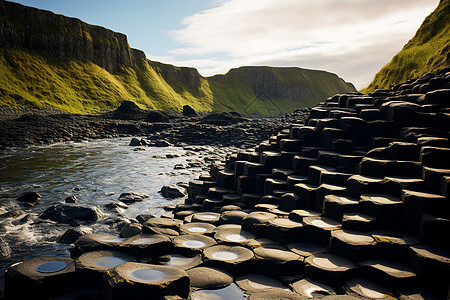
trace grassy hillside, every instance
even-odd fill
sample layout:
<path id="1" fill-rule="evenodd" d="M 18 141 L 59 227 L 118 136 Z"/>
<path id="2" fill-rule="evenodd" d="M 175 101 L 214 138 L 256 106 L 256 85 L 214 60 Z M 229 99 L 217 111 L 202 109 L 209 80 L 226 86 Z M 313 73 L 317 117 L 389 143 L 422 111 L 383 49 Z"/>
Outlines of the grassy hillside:
<path id="1" fill-rule="evenodd" d="M 245 67 L 232 70 L 227 74 L 207 78 L 201 77 L 195 69 L 177 67 L 149 61 L 144 58 L 134 57 L 134 67 L 127 68 L 123 67 L 121 71 L 112 74 L 90 61 L 71 58 L 49 58 L 32 51 L 0 48 L 0 107 L 29 108 L 41 109 L 45 108 L 75 113 L 91 113 L 115 109 L 124 100 L 135 101 L 141 108 L 180 111 L 185 104 L 189 105 L 198 111 L 235 111 L 245 114 L 274 115 L 290 112 L 299 107 L 311 106 L 337 93 L 354 91 L 354 87 L 333 74 L 322 71 L 308 70 L 297 68 Z"/>
<path id="2" fill-rule="evenodd" d="M 168 83 L 151 68 L 145 60 L 137 60 L 135 68 L 124 68 L 119 72 L 113 75 L 97 65 L 89 61 L 66 58 L 47 58 L 31 51 L 7 49 L 0 48 L 0 106 L 5 106 L 18 108 L 22 107 L 41 108 L 48 108 L 75 113 L 89 113 L 114 109 L 124 100 L 132 100 L 143 108 L 170 110 L 180 110 L 184 104 L 188 104 L 198 110 L 211 111 L 212 107 L 212 96 L 206 80 L 201 81 L 200 97 L 194 97 L 188 92 L 176 93 Z"/>
<path id="3" fill-rule="evenodd" d="M 438 69 L 450 66 L 450 0 L 441 0 L 437 8 L 424 21 L 418 30 L 415 35 L 391 61 L 377 73 L 373 81 L 367 88 L 362 90 L 363 93 L 371 92 L 377 89 L 389 88 L 390 84 L 404 82 L 411 78 L 415 78 L 427 73 L 435 73 Z"/>
<path id="4" fill-rule="evenodd" d="M 226 75 L 217 75 L 209 78 L 210 86 L 214 96 L 214 110 L 225 111 L 234 110 L 246 114 L 276 115 L 282 113 L 292 112 L 295 108 L 312 106 L 334 94 L 355 91 L 354 85 L 343 82 L 337 75 L 323 71 L 311 70 L 296 68 L 249 67 L 248 67 L 243 67 L 230 70 Z"/>

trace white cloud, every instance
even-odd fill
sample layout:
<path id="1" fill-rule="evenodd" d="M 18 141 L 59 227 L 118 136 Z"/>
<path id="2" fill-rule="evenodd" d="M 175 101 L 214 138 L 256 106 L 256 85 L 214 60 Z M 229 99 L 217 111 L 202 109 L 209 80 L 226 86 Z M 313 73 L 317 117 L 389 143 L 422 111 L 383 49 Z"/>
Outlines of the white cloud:
<path id="1" fill-rule="evenodd" d="M 218 2 L 218 7 L 200 12 L 183 20 L 184 28 L 171 33 L 172 37 L 184 46 L 171 51 L 174 61 L 186 65 L 197 67 L 203 75 L 211 75 L 226 72 L 229 68 L 244 65 L 294 66 L 328 70 L 337 74 L 361 88 L 368 84 L 380 67 L 389 61 L 413 35 L 423 20 L 438 4 L 439 0 L 321 0 L 317 1 L 305 0 L 230 0 Z"/>

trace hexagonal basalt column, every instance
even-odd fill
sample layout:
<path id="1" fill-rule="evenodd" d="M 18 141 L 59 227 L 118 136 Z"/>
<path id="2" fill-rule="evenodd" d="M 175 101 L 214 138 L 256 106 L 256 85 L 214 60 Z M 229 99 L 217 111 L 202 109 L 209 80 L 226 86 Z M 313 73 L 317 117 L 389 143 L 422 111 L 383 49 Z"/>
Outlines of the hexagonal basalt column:
<path id="1" fill-rule="evenodd" d="M 102 288 L 102 280 L 104 273 L 123 263 L 128 262 L 136 261 L 136 258 L 125 253 L 118 251 L 95 251 L 91 252 L 86 252 L 76 259 L 76 266 L 77 276 L 79 280 L 83 287 Z"/>
<path id="2" fill-rule="evenodd" d="M 329 242 L 331 233 L 331 231 L 336 230 L 341 228 L 341 224 L 335 220 L 324 217 L 307 217 L 303 219 L 304 227 L 303 234 L 305 242 L 316 244 L 323 247 L 328 247 Z"/>
<path id="3" fill-rule="evenodd" d="M 208 236 L 212 235 L 216 227 L 216 226 L 213 225 L 208 223 L 200 222 L 194 222 L 190 223 L 186 223 L 181 225 L 180 228 L 181 233 L 188 234 L 200 234 Z"/>
<path id="4" fill-rule="evenodd" d="M 214 236 L 216 240 L 220 243 L 225 244 L 238 245 L 245 246 L 254 243 L 255 235 L 242 229 L 240 225 L 236 225 L 222 225 L 216 228 L 216 232 Z"/>
<path id="5" fill-rule="evenodd" d="M 330 243 L 329 253 L 336 254 L 346 258 L 352 261 L 359 261 L 368 259 L 372 257 L 375 251 L 375 247 L 376 242 L 372 236 L 361 232 L 345 230 L 336 230 L 331 232 L 331 236 Z"/>
<path id="6" fill-rule="evenodd" d="M 52 296 L 73 288 L 75 283 L 75 265 L 73 260 L 69 258 L 57 257 L 36 257 L 23 262 L 17 263 L 13 265 L 5 271 L 5 295 L 6 299 L 47 299 Z"/>
<path id="7" fill-rule="evenodd" d="M 350 278 L 352 274 L 357 268 L 352 262 L 342 257 L 336 255 L 325 253 L 320 253 L 322 254 L 313 255 L 306 258 L 305 263 L 305 273 L 307 276 L 333 286 L 338 286 L 343 283 Z"/>
<path id="8" fill-rule="evenodd" d="M 268 275 L 275 276 L 282 276 L 297 275 L 303 273 L 303 262 L 300 256 L 289 250 L 281 246 L 274 245 L 270 246 L 256 247 L 254 251 L 256 258 L 256 269 L 258 273 L 264 273 Z"/>
<path id="9" fill-rule="evenodd" d="M 187 273 L 183 270 L 178 268 L 138 263 L 129 262 L 120 265 L 105 274 L 103 291 L 105 300 L 134 299 L 148 299 L 151 294 L 151 298 L 158 299 L 162 298 L 167 295 L 177 295 L 184 298 L 188 298 L 190 287 L 190 281 Z"/>
<path id="10" fill-rule="evenodd" d="M 175 252 L 186 255 L 190 255 L 202 252 L 205 248 L 215 245 L 216 241 L 212 238 L 204 235 L 196 234 L 188 234 L 186 235 L 181 235 L 177 237 L 173 238 L 174 250 Z"/>
<path id="11" fill-rule="evenodd" d="M 253 266 L 254 252 L 246 248 L 239 246 L 216 245 L 205 249 L 203 252 L 204 256 L 204 262 L 205 266 L 209 266 L 218 268 L 229 272 L 233 274 L 246 273 L 252 270 Z"/>
<path id="12" fill-rule="evenodd" d="M 170 253 L 173 248 L 172 242 L 168 236 L 160 234 L 155 234 L 151 235 L 147 234 L 133 236 L 122 243 L 120 249 L 125 252 L 133 255 L 139 257 L 154 257 Z"/>

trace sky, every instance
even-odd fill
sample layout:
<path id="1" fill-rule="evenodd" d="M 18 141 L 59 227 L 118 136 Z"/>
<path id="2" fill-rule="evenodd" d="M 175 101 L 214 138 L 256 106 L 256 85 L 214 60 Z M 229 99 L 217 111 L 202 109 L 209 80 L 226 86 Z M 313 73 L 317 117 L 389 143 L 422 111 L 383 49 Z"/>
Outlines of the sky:
<path id="1" fill-rule="evenodd" d="M 131 47 L 144 51 L 149 59 L 180 66 L 196 67 L 203 76 L 227 73 L 229 69 L 241 66 L 257 65 L 287 67 L 297 67 L 324 70 L 335 73 L 345 80 L 351 82 L 359 89 L 366 87 L 372 80 L 375 74 L 412 38 L 422 22 L 438 6 L 439 0 L 235 0 L 13 0 L 22 4 L 52 11 L 56 13 L 78 18 L 90 24 L 99 25 L 126 34 Z"/>

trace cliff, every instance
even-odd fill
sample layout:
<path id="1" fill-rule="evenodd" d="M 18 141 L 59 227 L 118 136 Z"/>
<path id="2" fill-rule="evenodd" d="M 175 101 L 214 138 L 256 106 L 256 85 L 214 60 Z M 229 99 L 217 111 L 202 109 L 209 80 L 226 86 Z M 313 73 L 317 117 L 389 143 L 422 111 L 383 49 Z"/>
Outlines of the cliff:
<path id="1" fill-rule="evenodd" d="M 87 113 L 116 109 L 124 99 L 133 101 L 142 108 L 180 111 L 184 105 L 189 105 L 198 111 L 228 111 L 232 110 L 245 114 L 272 115 L 289 112 L 299 107 L 314 105 L 332 95 L 356 90 L 332 73 L 296 68 L 246 67 L 231 70 L 227 74 L 204 78 L 195 68 L 179 67 L 148 60 L 142 51 L 130 48 L 126 35 L 114 32 L 103 27 L 86 24 L 80 20 L 6 1 L 0 1 L 0 95 L 0 107 L 48 108 L 77 113 Z"/>
<path id="2" fill-rule="evenodd" d="M 49 11 L 41 10 L 6 1 L 0 1 L 0 38 L 3 47 L 15 49 L 23 48 L 33 50 L 48 57 L 69 57 L 81 60 L 91 61 L 110 72 L 117 72 L 122 67 L 130 67 L 132 63 L 132 58 L 126 35 L 112 31 L 102 27 L 87 24 L 77 19 L 55 14 Z"/>
<path id="3" fill-rule="evenodd" d="M 433 73 L 442 68 L 450 66 L 450 4 L 450 0 L 441 0 L 438 6 L 423 22 L 413 38 L 406 44 L 400 52 L 393 57 L 391 61 L 376 74 L 374 79 L 366 89 L 361 91 L 365 93 L 371 92 L 377 89 L 388 89 L 392 83 L 404 82 L 412 78 L 416 78 L 428 73 Z"/>
<path id="4" fill-rule="evenodd" d="M 242 67 L 230 70 L 226 75 L 218 75 L 208 78 L 215 101 L 215 108 L 218 110 L 235 110 L 248 114 L 257 113 L 255 114 L 273 115 L 288 112 L 302 106 L 310 106 L 316 104 L 330 96 L 338 93 L 353 92 L 357 90 L 351 83 L 347 83 L 335 74 L 324 71 L 304 69 L 292 67 L 285 68 L 261 66 L 259 67 Z"/>

